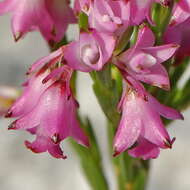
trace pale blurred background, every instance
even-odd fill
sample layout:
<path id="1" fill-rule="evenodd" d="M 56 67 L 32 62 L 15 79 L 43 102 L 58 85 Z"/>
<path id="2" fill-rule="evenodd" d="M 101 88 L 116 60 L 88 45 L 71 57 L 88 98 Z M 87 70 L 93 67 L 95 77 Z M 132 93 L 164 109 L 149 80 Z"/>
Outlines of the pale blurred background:
<path id="1" fill-rule="evenodd" d="M 63 142 L 63 149 L 68 158 L 67 160 L 58 160 L 53 158 L 46 153 L 42 154 L 35 154 L 25 148 L 23 143 L 25 139 L 33 138 L 25 132 L 7 131 L 7 127 L 10 121 L 0 118 L 0 190 L 90 190 L 90 189 L 81 171 L 77 156 L 73 151 L 67 142 Z M 158 159 L 152 161 L 152 166 L 148 190 L 190 190 L 190 138 L 190 109 L 184 112 L 185 122 L 181 121 L 173 122 L 169 130 L 171 135 L 177 138 L 172 150 L 167 150 L 163 151 Z M 0 20 L 0 85 L 5 84 L 19 87 L 24 80 L 25 76 L 24 74 L 29 66 L 36 60 L 41 57 L 48 54 L 48 49 L 44 41 L 39 34 L 35 32 L 27 35 L 24 40 L 14 43 L 10 29 L 10 16 L 2 16 Z M 102 152 L 106 152 L 103 160 L 104 164 L 110 184 L 110 190 L 116 190 L 116 186 L 112 172 L 110 161 L 108 155 L 106 140 L 105 125 L 105 119 L 101 110 L 93 94 L 91 87 L 92 82 L 87 74 L 81 73 L 79 77 L 79 99 L 81 112 L 84 116 L 88 114 L 92 121 L 96 129 L 96 134 L 101 145 Z M 76 36 L 72 33 L 74 28 L 70 28 L 69 34 L 71 39 Z"/>

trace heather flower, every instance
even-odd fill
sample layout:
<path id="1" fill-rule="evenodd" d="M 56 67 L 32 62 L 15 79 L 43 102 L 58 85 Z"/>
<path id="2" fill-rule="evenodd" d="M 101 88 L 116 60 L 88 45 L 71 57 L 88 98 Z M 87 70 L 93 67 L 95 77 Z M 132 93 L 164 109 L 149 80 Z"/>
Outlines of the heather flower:
<path id="1" fill-rule="evenodd" d="M 171 139 L 161 120 L 160 115 L 166 118 L 171 119 L 183 119 L 183 117 L 180 113 L 173 109 L 168 107 L 161 104 L 152 96 L 146 92 L 139 83 L 139 88 L 135 90 L 132 86 L 128 86 L 124 89 L 122 97 L 119 104 L 119 109 L 121 110 L 122 114 L 121 120 L 117 131 L 115 136 L 114 141 L 115 156 L 127 150 L 130 155 L 134 157 L 139 157 L 145 159 L 156 158 L 159 154 L 160 148 L 171 148 L 174 141 L 174 139 Z"/>
<path id="2" fill-rule="evenodd" d="M 140 28 L 138 35 L 137 41 L 135 45 L 120 55 L 118 57 L 115 62 L 116 65 L 129 75 L 138 80 L 146 83 L 166 89 L 169 89 L 170 87 L 168 75 L 166 69 L 162 65 L 161 63 L 166 61 L 167 60 L 172 57 L 172 56 L 178 48 L 178 45 L 174 44 L 169 44 L 158 46 L 154 46 L 155 40 L 155 38 L 153 32 L 146 26 L 144 26 Z"/>
<path id="3" fill-rule="evenodd" d="M 20 130 L 26 130 L 35 135 L 36 135 L 36 140 L 32 143 L 27 141 L 25 142 L 26 146 L 34 152 L 38 153 L 47 151 L 53 156 L 57 158 L 66 158 L 62 151 L 60 147 L 60 142 L 68 137 L 72 137 L 79 143 L 85 146 L 88 146 L 88 140 L 81 129 L 80 129 L 78 120 L 76 118 L 76 112 L 78 105 L 72 94 L 69 83 L 72 74 L 72 70 L 68 66 L 63 66 L 56 69 L 47 75 L 48 70 L 42 74 L 34 75 L 30 80 L 28 85 L 25 90 L 25 92 L 17 102 L 13 106 L 10 110 L 12 114 L 8 116 L 19 116 L 19 118 L 10 125 L 9 129 Z"/>
<path id="4" fill-rule="evenodd" d="M 35 30 L 39 30 L 45 39 L 50 43 L 61 40 L 67 27 L 69 23 L 75 22 L 74 15 L 71 8 L 69 7 L 68 2 L 64 0 L 64 3 L 58 1 L 60 0 L 29 0 L 31 1 L 25 0 L 5 0 L 2 2 L 0 2 L 0 15 L 7 13 L 12 13 L 11 25 L 13 34 L 16 41 L 23 37 L 27 32 Z"/>
<path id="5" fill-rule="evenodd" d="M 71 68 L 82 71 L 87 72 L 94 70 L 101 70 L 111 57 L 114 49 L 115 47 L 115 41 L 114 37 L 108 34 L 95 31 L 96 30 L 92 30 L 88 32 L 81 32 L 78 41 L 71 42 L 71 43 L 67 45 L 64 49 L 64 58 L 67 62 L 67 63 Z"/>

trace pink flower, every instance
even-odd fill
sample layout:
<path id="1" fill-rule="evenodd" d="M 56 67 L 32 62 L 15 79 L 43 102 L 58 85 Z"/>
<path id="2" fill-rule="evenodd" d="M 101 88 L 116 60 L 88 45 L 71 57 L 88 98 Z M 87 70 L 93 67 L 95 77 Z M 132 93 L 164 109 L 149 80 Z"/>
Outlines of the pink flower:
<path id="1" fill-rule="evenodd" d="M 12 12 L 12 18 L 11 22 L 13 34 L 16 41 L 23 37 L 27 32 L 38 29 L 42 34 L 47 41 L 51 43 L 55 41 L 60 41 L 63 36 L 68 24 L 74 22 L 75 20 L 72 10 L 69 6 L 67 1 L 64 0 L 64 3 L 57 0 L 29 0 L 31 1 L 25 0 L 5 0 L 2 2 L 0 2 L 0 13 L 1 15 L 8 12 Z"/>
<path id="2" fill-rule="evenodd" d="M 115 41 L 114 37 L 108 34 L 99 32 L 93 30 L 89 32 L 81 32 L 80 35 L 79 40 L 77 41 L 72 42 L 65 47 L 64 52 L 64 57 L 67 62 L 67 63 L 71 68 L 82 71 L 87 72 L 94 70 L 101 70 L 111 57 L 113 51 L 115 47 Z"/>
<path id="3" fill-rule="evenodd" d="M 137 41 L 135 45 L 134 46 L 123 53 L 116 59 L 116 65 L 129 75 L 136 79 L 146 83 L 160 87 L 165 89 L 169 89 L 170 87 L 169 80 L 167 72 L 164 67 L 161 63 L 169 59 L 175 52 L 178 48 L 178 45 L 174 44 L 169 44 L 158 46 L 152 47 L 154 46 L 155 38 L 152 32 L 147 26 L 144 26 L 140 28 Z"/>
<path id="4" fill-rule="evenodd" d="M 159 154 L 161 148 L 171 148 L 174 141 L 174 139 L 171 139 L 161 120 L 160 115 L 166 118 L 171 119 L 183 119 L 183 116 L 178 112 L 173 109 L 163 105 L 159 103 L 156 99 L 146 92 L 144 90 L 142 86 L 140 85 L 138 90 L 134 90 L 133 87 L 128 86 L 124 89 L 123 94 L 121 100 L 119 104 L 119 108 L 122 112 L 122 115 L 120 123 L 114 139 L 115 156 L 127 150 L 130 155 L 134 157 L 139 157 L 145 159 L 156 158 Z M 144 96 L 143 94 L 138 92 L 143 90 Z"/>
<path id="5" fill-rule="evenodd" d="M 177 3 L 176 4 L 174 8 L 173 14 L 170 25 L 168 27 L 165 33 L 164 38 L 165 43 L 176 43 L 180 45 L 180 47 L 176 53 L 176 58 L 177 58 L 176 62 L 181 62 L 185 56 L 189 56 L 190 54 L 190 39 L 189 35 L 190 31 L 190 1 L 184 0 L 182 0 Z"/>
<path id="6" fill-rule="evenodd" d="M 112 34 L 114 33 L 118 35 L 122 32 L 125 31 L 130 23 L 129 22 L 129 16 L 130 18 L 129 11 L 129 3 L 127 3 L 124 1 L 116 1 L 112 0 L 108 1 L 102 0 L 95 0 L 92 4 L 91 8 L 89 12 L 89 23 L 90 27 L 95 29 L 98 31 L 103 32 L 107 32 Z"/>
<path id="7" fill-rule="evenodd" d="M 32 78 L 29 82 L 30 87 L 26 86 L 25 93 L 21 97 L 14 105 L 11 109 L 12 116 L 21 116 L 10 125 L 9 129 L 22 130 L 26 130 L 31 133 L 36 135 L 36 140 L 32 143 L 27 141 L 25 142 L 26 146 L 34 152 L 38 153 L 47 151 L 56 158 L 66 158 L 61 149 L 60 146 L 61 141 L 68 137 L 72 137 L 79 143 L 85 146 L 89 146 L 88 140 L 83 131 L 80 129 L 78 120 L 76 118 L 76 112 L 78 105 L 72 94 L 69 84 L 72 73 L 72 70 L 67 66 L 63 66 L 59 68 L 54 70 L 49 74 L 46 73 L 47 71 L 42 74 L 38 75 L 36 78 Z"/>

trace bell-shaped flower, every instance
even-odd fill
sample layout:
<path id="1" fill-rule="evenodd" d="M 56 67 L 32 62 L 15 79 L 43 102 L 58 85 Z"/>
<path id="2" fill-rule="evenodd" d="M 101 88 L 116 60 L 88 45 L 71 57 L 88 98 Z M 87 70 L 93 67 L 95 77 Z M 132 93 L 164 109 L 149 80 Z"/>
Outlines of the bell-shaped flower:
<path id="1" fill-rule="evenodd" d="M 122 114 L 121 120 L 117 131 L 114 140 L 114 144 L 115 156 L 127 150 L 130 155 L 134 157 L 139 157 L 145 159 L 156 158 L 159 154 L 160 148 L 171 148 L 174 141 L 174 139 L 171 139 L 168 133 L 161 120 L 160 115 L 166 118 L 171 119 L 183 119 L 183 117 L 180 113 L 173 109 L 159 103 L 156 99 L 146 92 L 141 85 L 142 89 L 135 89 L 129 86 L 124 89 L 123 94 L 121 100 L 119 104 L 119 109 L 121 110 Z M 138 90 L 144 91 L 144 95 L 138 93 Z"/>
<path id="2" fill-rule="evenodd" d="M 14 37 L 16 41 L 22 37 L 28 32 L 34 30 L 39 30 L 45 39 L 50 43 L 61 40 L 63 36 L 68 24 L 75 21 L 74 15 L 71 8 L 69 6 L 67 1 L 60 2 L 60 0 L 5 0 L 2 2 L 0 2 L 0 15 L 7 13 L 11 13 L 12 15 L 11 22 L 12 30 Z"/>
<path id="3" fill-rule="evenodd" d="M 55 81 L 44 90 L 44 91 L 39 98 L 38 94 L 38 100 L 34 106 L 27 112 L 20 117 L 10 125 L 9 129 L 20 130 L 24 130 L 28 131 L 36 136 L 36 140 L 32 143 L 27 141 L 25 142 L 26 146 L 34 152 L 38 153 L 47 151 L 53 156 L 57 158 L 65 158 L 62 151 L 60 147 L 60 142 L 68 137 L 72 137 L 79 143 L 85 146 L 88 146 L 88 140 L 83 131 L 79 128 L 79 123 L 76 117 L 76 112 L 78 105 L 72 94 L 71 90 L 69 86 L 69 82 L 71 77 L 72 70 L 65 66 L 64 69 L 67 69 L 66 73 L 63 73 L 59 79 Z M 43 82 L 47 84 L 50 79 Z M 31 96 L 35 97 L 36 93 Z M 53 77 L 52 72 L 50 78 Z M 25 102 L 26 107 L 28 102 Z M 33 98 L 31 98 L 32 103 Z"/>
<path id="4" fill-rule="evenodd" d="M 135 45 L 117 57 L 116 61 L 116 65 L 123 70 L 129 75 L 136 79 L 149 84 L 160 87 L 164 89 L 169 89 L 170 87 L 168 75 L 166 69 L 162 65 L 161 63 L 167 60 L 172 57 L 172 56 L 178 48 L 178 45 L 174 44 L 169 44 L 158 46 L 154 46 L 155 38 L 153 32 L 146 26 L 142 26 L 139 31 L 137 41 Z"/>
<path id="5" fill-rule="evenodd" d="M 67 62 L 67 63 L 71 68 L 85 72 L 88 72 L 94 70 L 101 70 L 111 57 L 114 49 L 115 47 L 115 41 L 114 37 L 110 35 L 105 33 L 101 33 L 94 30 L 92 30 L 88 32 L 81 32 L 80 35 L 79 40 L 77 41 L 72 42 L 65 47 L 64 52 L 64 58 Z"/>

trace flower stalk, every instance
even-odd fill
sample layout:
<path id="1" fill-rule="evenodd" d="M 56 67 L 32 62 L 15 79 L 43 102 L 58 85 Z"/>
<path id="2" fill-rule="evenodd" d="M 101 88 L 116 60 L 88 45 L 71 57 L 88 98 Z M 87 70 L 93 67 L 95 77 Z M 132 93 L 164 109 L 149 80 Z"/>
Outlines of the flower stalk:
<path id="1" fill-rule="evenodd" d="M 141 190 L 145 189 L 148 178 L 149 165 L 149 161 L 145 161 L 137 159 L 132 158 L 126 153 L 123 154 L 118 156 L 119 157 L 112 158 L 112 160 L 114 168 L 114 172 L 117 179 L 118 185 L 118 190 Z M 118 93 L 117 88 L 112 84 L 117 84 L 116 80 L 117 80 L 116 78 L 111 80 L 110 79 L 112 78 L 110 70 L 109 66 L 102 71 L 103 72 L 93 73 L 94 89 L 94 90 L 100 105 L 104 111 L 106 116 L 107 116 L 107 121 L 108 123 L 107 128 L 109 140 L 110 150 L 110 154 L 113 154 L 113 149 L 112 147 L 114 135 L 119 121 L 120 116 L 118 115 L 117 110 L 112 108 L 112 104 L 110 104 L 111 100 L 113 103 L 113 98 L 114 96 L 116 100 L 118 96 L 119 97 L 117 93 Z M 109 79 L 109 80 L 104 80 L 106 79 L 104 78 Z M 119 78 L 118 76 L 118 80 L 121 80 Z M 99 88 L 96 88 L 97 85 Z M 107 93 L 104 92 L 107 91 Z"/>

